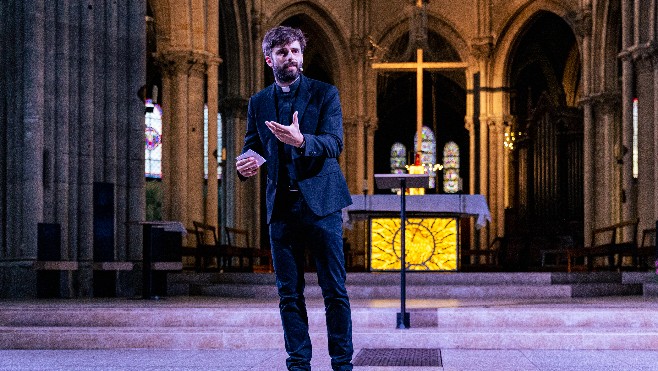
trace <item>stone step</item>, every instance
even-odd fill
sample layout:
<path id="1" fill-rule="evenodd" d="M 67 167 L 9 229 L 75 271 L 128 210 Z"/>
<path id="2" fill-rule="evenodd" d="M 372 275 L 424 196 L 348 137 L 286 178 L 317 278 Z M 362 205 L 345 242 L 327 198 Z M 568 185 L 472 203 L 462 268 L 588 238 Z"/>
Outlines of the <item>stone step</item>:
<path id="1" fill-rule="evenodd" d="M 424 285 L 407 284 L 406 289 L 407 298 L 434 298 L 438 299 L 453 298 L 557 298 L 632 295 L 642 295 L 642 284 L 600 283 L 582 283 L 584 284 L 508 285 Z M 277 299 L 275 284 L 267 285 L 232 284 L 169 284 L 169 296 L 178 296 L 182 295 L 242 298 L 254 298 Z M 383 286 L 352 285 L 348 283 L 347 288 L 350 298 L 359 299 L 392 299 L 400 297 L 400 284 Z M 305 296 L 309 298 L 321 298 L 321 291 L 317 285 L 307 283 L 305 290 Z"/>
<path id="2" fill-rule="evenodd" d="M 622 283 L 622 273 L 614 272 L 576 272 L 572 273 L 560 272 L 492 272 L 485 273 L 455 272 L 438 273 L 434 272 L 406 272 L 406 282 L 410 285 L 538 285 L 584 283 Z M 274 273 L 205 273 L 184 272 L 169 274 L 168 283 L 214 284 L 218 283 L 231 284 L 264 284 L 271 285 L 275 284 Z M 374 286 L 399 285 L 400 279 L 400 272 L 374 272 L 370 273 L 350 272 L 347 276 L 347 284 L 358 286 Z M 317 284 L 317 277 L 315 273 L 310 272 L 303 275 L 307 284 Z M 635 280 L 627 283 L 640 283 Z"/>
<path id="3" fill-rule="evenodd" d="M 406 289 L 408 298 L 557 298 L 632 295 L 642 295 L 642 284 L 637 277 L 622 283 L 622 274 L 615 272 L 568 273 L 556 272 L 524 273 L 444 273 L 410 272 L 406 278 Z M 197 274 L 186 272 L 171 275 L 168 280 L 168 296 L 198 296 L 244 298 L 262 298 L 273 299 L 277 298 L 274 275 L 255 273 L 211 273 Z M 400 297 L 400 274 L 388 273 L 349 273 L 347 279 L 348 292 L 353 299 L 391 299 Z M 310 298 L 321 298 L 316 273 L 305 273 L 306 286 L 305 295 Z"/>
<path id="4" fill-rule="evenodd" d="M 0 327 L 17 329 L 41 327 L 46 328 L 149 328 L 153 329 L 178 328 L 235 327 L 239 328 L 264 327 L 280 328 L 280 317 L 277 304 L 273 301 L 268 308 L 251 308 L 247 305 L 231 308 L 84 308 L 77 309 L 37 308 L 0 308 Z M 658 329 L 655 308 L 592 308 L 585 305 L 574 307 L 508 307 L 502 304 L 488 308 L 452 307 L 439 308 L 431 307 L 417 307 L 423 302 L 409 301 L 414 308 L 409 307 L 412 328 L 497 328 L 512 327 L 535 328 L 585 328 L 594 329 L 610 327 Z M 399 308 L 399 301 L 373 301 L 368 308 L 352 306 L 353 325 L 358 328 L 387 328 L 393 325 Z M 325 319 L 323 307 L 313 307 L 308 309 L 309 324 L 324 327 Z"/>
<path id="5" fill-rule="evenodd" d="M 591 329 L 574 328 L 564 329 L 510 328 L 411 328 L 402 330 L 393 328 L 361 329 L 355 326 L 353 330 L 353 343 L 360 348 L 449 348 L 494 349 L 619 349 L 658 350 L 658 330 L 652 329 L 605 328 Z M 0 349 L 278 349 L 282 347 L 283 335 L 281 330 L 268 327 L 237 328 L 233 327 L 152 328 L 148 327 L 124 328 L 95 327 L 91 328 L 40 327 L 15 329 L 0 328 Z M 326 348 L 326 333 L 320 328 L 311 328 L 311 338 L 316 349 Z"/>

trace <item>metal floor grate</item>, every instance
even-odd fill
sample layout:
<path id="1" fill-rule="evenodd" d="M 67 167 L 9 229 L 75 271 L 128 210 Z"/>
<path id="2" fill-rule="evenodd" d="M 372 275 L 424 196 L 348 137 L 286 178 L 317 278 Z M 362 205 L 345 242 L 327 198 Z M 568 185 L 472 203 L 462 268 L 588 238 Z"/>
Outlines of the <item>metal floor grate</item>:
<path id="1" fill-rule="evenodd" d="M 358 353 L 353 362 L 354 366 L 435 366 L 442 367 L 442 363 L 440 349 L 414 348 L 402 348 L 398 349 L 388 348 L 378 348 L 372 349 L 364 348 Z"/>

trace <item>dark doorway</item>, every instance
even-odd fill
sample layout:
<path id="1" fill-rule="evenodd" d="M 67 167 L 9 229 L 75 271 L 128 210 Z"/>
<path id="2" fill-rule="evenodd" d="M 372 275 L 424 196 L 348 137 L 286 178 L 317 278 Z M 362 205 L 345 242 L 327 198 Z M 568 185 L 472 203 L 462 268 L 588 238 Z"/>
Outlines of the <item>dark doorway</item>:
<path id="1" fill-rule="evenodd" d="M 580 59 L 574 34 L 570 27 L 557 15 L 546 12 L 538 12 L 528 23 L 521 33 L 511 60 L 510 78 L 511 96 L 510 107 L 516 120 L 512 130 L 518 142 L 512 153 L 510 192 L 512 207 L 506 211 L 506 236 L 523 241 L 516 269 L 524 269 L 539 265 L 540 250 L 559 247 L 559 241 L 571 241 L 582 244 L 583 204 L 583 172 L 582 113 L 575 105 L 580 83 Z"/>

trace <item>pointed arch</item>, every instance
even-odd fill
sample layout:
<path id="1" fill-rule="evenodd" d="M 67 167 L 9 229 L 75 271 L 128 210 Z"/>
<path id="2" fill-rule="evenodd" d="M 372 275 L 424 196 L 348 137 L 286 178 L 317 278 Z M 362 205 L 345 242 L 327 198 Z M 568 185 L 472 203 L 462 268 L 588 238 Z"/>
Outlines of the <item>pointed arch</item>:
<path id="1" fill-rule="evenodd" d="M 310 1 L 302 1 L 289 5 L 285 5 L 280 9 L 274 12 L 272 17 L 262 29 L 263 33 L 271 28 L 291 20 L 313 25 L 313 33 L 318 39 L 310 40 L 310 45 L 317 47 L 321 45 L 323 53 L 322 59 L 327 62 L 348 60 L 351 58 L 349 44 L 349 31 L 341 28 L 330 11 L 320 4 Z M 346 91 L 348 87 L 349 76 L 355 76 L 350 63 L 333 63 L 329 72 L 333 84 L 337 86 L 339 91 Z M 305 52 L 305 64 L 309 64 L 309 58 L 320 62 L 312 52 L 310 56 Z M 304 33 L 309 33 L 303 28 Z"/>
<path id="2" fill-rule="evenodd" d="M 530 2 L 525 6 L 519 7 L 517 11 L 512 13 L 512 15 L 500 31 L 500 37 L 496 40 L 492 58 L 493 60 L 493 71 L 504 71 L 493 76 L 493 86 L 509 86 L 509 81 L 511 65 L 511 59 L 514 55 L 520 37 L 524 34 L 522 30 L 527 27 L 529 20 L 535 17 L 538 12 L 547 12 L 555 14 L 568 24 L 573 33 L 575 29 L 575 19 L 570 15 L 578 13 L 577 4 L 572 5 L 567 3 L 544 0 L 542 1 Z M 581 39 L 577 38 L 578 48 L 582 53 Z"/>

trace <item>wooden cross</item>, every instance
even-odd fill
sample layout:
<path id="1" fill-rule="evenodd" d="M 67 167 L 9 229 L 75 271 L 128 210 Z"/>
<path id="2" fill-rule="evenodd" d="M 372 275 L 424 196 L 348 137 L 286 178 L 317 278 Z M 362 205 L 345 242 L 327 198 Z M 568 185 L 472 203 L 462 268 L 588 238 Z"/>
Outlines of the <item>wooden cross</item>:
<path id="1" fill-rule="evenodd" d="M 467 68 L 467 63 L 459 62 L 423 62 L 423 49 L 418 48 L 417 51 L 417 62 L 385 63 L 373 63 L 371 68 L 376 69 L 396 71 L 416 71 L 417 114 L 417 153 L 421 153 L 423 118 L 423 74 L 424 70 L 428 70 L 432 71 L 439 70 L 459 70 Z"/>

